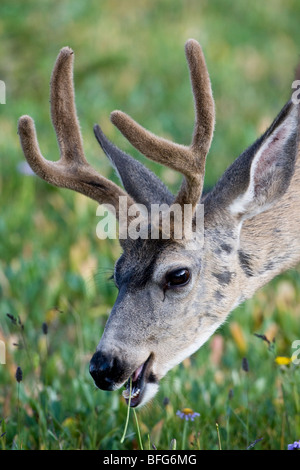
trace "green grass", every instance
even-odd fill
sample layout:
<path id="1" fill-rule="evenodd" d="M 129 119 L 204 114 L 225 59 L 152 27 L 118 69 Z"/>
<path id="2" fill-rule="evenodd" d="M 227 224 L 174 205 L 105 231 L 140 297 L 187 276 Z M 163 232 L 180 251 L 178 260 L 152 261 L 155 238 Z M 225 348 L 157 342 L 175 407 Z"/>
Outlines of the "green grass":
<path id="1" fill-rule="evenodd" d="M 16 133 L 18 116 L 29 113 L 35 120 L 42 152 L 54 161 L 59 155 L 49 116 L 49 81 L 53 63 L 60 48 L 67 45 L 74 49 L 76 98 L 87 158 L 102 174 L 117 181 L 93 135 L 92 126 L 97 121 L 117 145 L 144 161 L 109 123 L 109 112 L 118 108 L 126 111 L 151 131 L 183 143 L 189 143 L 193 124 L 193 107 L 183 48 L 186 39 L 193 37 L 202 44 L 211 76 L 217 112 L 215 137 L 208 160 L 206 184 L 210 187 L 239 153 L 261 133 L 288 99 L 300 48 L 299 16 L 300 4 L 295 0 L 267 2 L 225 2 L 220 0 L 179 2 L 165 1 L 56 1 L 45 0 L 41 2 L 15 0 L 0 2 L 0 79 L 5 81 L 7 90 L 6 105 L 0 105 L 0 339 L 6 344 L 6 364 L 0 367 L 0 449 L 140 449 L 139 430 L 143 448 L 169 449 L 176 442 L 176 448 L 204 449 L 244 449 L 259 439 L 253 449 L 286 449 L 288 444 L 300 438 L 300 371 L 294 364 L 279 366 L 274 360 L 276 356 L 292 356 L 291 343 L 300 337 L 299 317 L 300 277 L 296 269 L 277 278 L 234 312 L 225 324 L 201 350 L 170 372 L 162 382 L 159 393 L 152 403 L 136 413 L 139 426 L 131 412 L 125 440 L 121 443 L 128 410 L 120 393 L 96 391 L 88 372 L 88 366 L 117 293 L 109 277 L 120 250 L 116 241 L 99 241 L 96 236 L 96 205 L 82 196 L 51 187 L 34 177 L 22 175 L 17 166 L 24 160 Z M 146 161 L 175 192 L 181 182 L 178 175 Z M 188 406 L 201 414 L 193 422 L 184 423 L 175 412 Z M 272 348 L 254 333 L 276 338 Z M 22 367 L 22 382 L 16 382 L 16 367 Z M 243 357 L 248 359 L 249 371 L 242 370 Z M 222 353 L 216 358 L 217 340 Z M 43 332 L 43 323 L 48 325 L 48 333 Z"/>

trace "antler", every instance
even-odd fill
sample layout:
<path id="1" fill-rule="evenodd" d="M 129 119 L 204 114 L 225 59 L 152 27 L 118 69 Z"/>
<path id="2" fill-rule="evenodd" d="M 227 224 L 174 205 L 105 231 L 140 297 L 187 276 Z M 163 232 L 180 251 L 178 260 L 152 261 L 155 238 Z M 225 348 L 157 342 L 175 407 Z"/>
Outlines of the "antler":
<path id="1" fill-rule="evenodd" d="M 202 194 L 206 157 L 209 150 L 213 134 L 215 118 L 214 103 L 209 76 L 207 70 L 203 53 L 201 48 L 197 41 L 190 39 L 186 44 L 185 48 L 186 56 L 189 68 L 195 106 L 195 119 L 194 132 L 191 145 L 189 147 L 174 143 L 162 138 L 156 136 L 141 126 L 126 114 L 120 111 L 114 111 L 111 115 L 111 121 L 123 134 L 130 142 L 135 147 L 143 154 L 150 159 L 169 167 L 183 174 L 184 178 L 183 182 L 174 202 L 182 206 L 185 204 L 192 204 L 194 210 Z"/>
<path id="2" fill-rule="evenodd" d="M 23 151 L 28 162 L 32 169 L 39 177 L 56 186 L 72 189 L 89 197 L 101 204 L 110 204 L 115 208 L 117 217 L 119 217 L 119 196 L 125 196 L 128 206 L 135 204 L 133 200 L 118 186 L 96 172 L 89 164 L 85 158 L 74 99 L 73 72 L 73 52 L 70 48 L 66 47 L 59 52 L 51 77 L 51 112 L 52 122 L 55 130 L 60 151 L 60 160 L 56 162 L 46 160 L 42 155 L 39 148 L 34 123 L 31 117 L 26 115 L 19 118 L 18 131 Z"/>

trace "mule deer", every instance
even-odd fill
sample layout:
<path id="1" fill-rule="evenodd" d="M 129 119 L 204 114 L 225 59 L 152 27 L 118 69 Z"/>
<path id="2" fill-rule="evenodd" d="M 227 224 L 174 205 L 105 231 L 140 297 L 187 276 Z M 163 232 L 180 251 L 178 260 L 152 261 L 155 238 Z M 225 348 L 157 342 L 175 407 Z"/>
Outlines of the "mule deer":
<path id="1" fill-rule="evenodd" d="M 295 265 L 300 258 L 300 169 L 297 157 L 298 141 L 298 108 L 291 99 L 283 108 L 266 132 L 234 161 L 215 186 L 202 200 L 204 207 L 204 242 L 200 244 L 183 236 L 182 240 L 170 239 L 120 239 L 123 252 L 115 265 L 114 279 L 119 292 L 100 341 L 90 362 L 90 372 L 98 388 L 105 390 L 115 390 L 127 384 L 123 394 L 128 402 L 130 377 L 132 381 L 131 407 L 143 405 L 156 394 L 159 382 L 171 368 L 196 351 L 224 321 L 233 309 L 279 273 Z M 59 54 L 51 77 L 51 114 L 60 150 L 60 160 L 55 162 L 44 159 L 39 149 L 33 120 L 27 115 L 19 119 L 18 130 L 24 154 L 33 172 L 51 184 L 77 191 L 103 204 L 111 204 L 119 217 L 119 197 L 125 195 L 128 209 L 137 202 L 150 208 L 151 204 L 191 204 L 194 216 L 197 204 L 201 201 L 206 157 L 210 147 L 214 128 L 215 113 L 210 81 L 201 47 L 195 40 L 188 40 L 185 48 L 194 99 L 196 117 L 191 145 L 186 147 L 155 136 L 120 111 L 113 112 L 110 119 L 136 149 L 150 159 L 174 169 L 183 175 L 183 182 L 177 195 L 173 196 L 162 181 L 140 163 L 113 145 L 96 124 L 93 130 L 102 148 L 120 177 L 124 190 L 97 173 L 88 163 L 85 157 L 75 108 L 72 73 L 73 68 L 73 51 L 66 47 Z"/>

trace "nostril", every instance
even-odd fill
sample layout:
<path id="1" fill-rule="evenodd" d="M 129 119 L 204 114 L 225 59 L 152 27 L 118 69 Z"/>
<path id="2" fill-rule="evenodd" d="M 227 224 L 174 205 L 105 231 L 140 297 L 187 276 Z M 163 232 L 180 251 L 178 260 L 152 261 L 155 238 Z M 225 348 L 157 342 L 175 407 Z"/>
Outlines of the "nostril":
<path id="1" fill-rule="evenodd" d="M 111 357 L 107 356 L 100 351 L 97 351 L 93 356 L 90 362 L 90 368 L 94 371 L 103 371 L 103 372 L 111 368 L 111 367 L 113 360 Z"/>
<path id="2" fill-rule="evenodd" d="M 115 380 L 114 376 L 115 372 L 113 367 L 114 361 L 113 357 L 104 354 L 100 351 L 97 351 L 93 356 L 90 362 L 89 371 L 97 387 L 103 390 L 113 390 L 115 386 Z"/>
<path id="3" fill-rule="evenodd" d="M 93 378 L 94 376 L 97 372 L 97 368 L 95 364 L 91 362 L 90 361 L 89 370 L 89 371 L 92 376 Z"/>

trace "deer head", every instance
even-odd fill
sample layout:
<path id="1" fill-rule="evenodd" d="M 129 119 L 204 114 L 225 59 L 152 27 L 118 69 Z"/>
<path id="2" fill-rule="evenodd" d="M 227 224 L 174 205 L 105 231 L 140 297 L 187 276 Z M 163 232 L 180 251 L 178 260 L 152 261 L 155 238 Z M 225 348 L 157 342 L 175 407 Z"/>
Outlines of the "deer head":
<path id="1" fill-rule="evenodd" d="M 272 241 L 261 247 L 261 254 L 254 250 L 256 227 L 261 238 L 265 236 L 262 228 L 266 219 L 268 233 L 275 227 L 274 212 L 284 200 L 288 205 L 288 194 L 295 171 L 298 143 L 298 107 L 289 101 L 266 132 L 231 165 L 212 191 L 202 199 L 204 206 L 204 237 L 190 239 L 184 232 L 181 239 L 175 239 L 173 232 L 169 237 L 126 239 L 120 240 L 124 252 L 115 264 L 114 279 L 119 292 L 102 336 L 90 363 L 90 372 L 98 388 L 105 390 L 116 390 L 126 383 L 125 398 L 129 399 L 129 377 L 132 381 L 131 406 L 141 406 L 155 395 L 160 380 L 169 370 L 198 349 L 224 321 L 232 309 L 285 267 L 282 262 L 266 268 L 266 262 L 272 260 Z M 94 128 L 96 138 L 118 174 L 124 190 L 97 173 L 86 161 L 75 108 L 72 74 L 73 50 L 64 47 L 58 56 L 51 78 L 51 115 L 60 150 L 60 160 L 56 162 L 45 160 L 39 150 L 33 120 L 28 116 L 22 116 L 19 120 L 18 132 L 25 157 L 36 174 L 53 185 L 78 191 L 102 204 L 113 206 L 118 219 L 120 196 L 125 197 L 128 211 L 136 204 L 143 204 L 149 211 L 153 204 L 190 206 L 190 222 L 194 223 L 197 206 L 201 201 L 206 159 L 213 135 L 215 114 L 210 81 L 201 47 L 195 40 L 188 40 L 185 48 L 195 105 L 195 123 L 192 141 L 189 147 L 173 143 L 150 133 L 121 111 L 112 112 L 111 120 L 136 149 L 149 158 L 183 174 L 183 182 L 178 193 L 175 197 L 152 172 L 111 143 L 97 124 Z M 126 224 L 133 218 L 128 215 Z"/>

